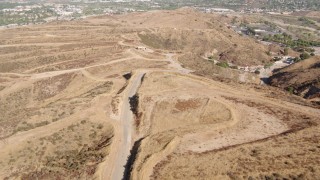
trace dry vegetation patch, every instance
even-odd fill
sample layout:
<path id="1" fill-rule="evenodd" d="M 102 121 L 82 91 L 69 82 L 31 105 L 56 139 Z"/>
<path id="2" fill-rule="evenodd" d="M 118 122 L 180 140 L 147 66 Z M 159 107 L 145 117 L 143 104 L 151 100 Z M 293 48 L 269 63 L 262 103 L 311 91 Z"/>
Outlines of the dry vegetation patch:
<path id="1" fill-rule="evenodd" d="M 87 119 L 83 119 L 78 122 L 62 129 L 47 136 L 42 136 L 30 139 L 25 143 L 21 143 L 19 147 L 9 152 L 3 151 L 1 165 L 5 171 L 11 169 L 10 174 L 6 174 L 6 178 L 15 178 L 20 177 L 23 179 L 33 179 L 38 178 L 43 179 L 52 178 L 56 179 L 65 178 L 71 179 L 86 178 L 92 177 L 98 164 L 103 161 L 108 154 L 108 149 L 113 136 L 113 129 L 108 123 L 99 123 L 93 122 Z"/>
<path id="2" fill-rule="evenodd" d="M 192 153 L 179 154 L 173 153 L 155 167 L 152 179 L 186 179 L 197 179 L 201 177 L 205 179 L 287 179 L 313 179 L 320 173 L 320 169 L 318 160 L 318 155 L 320 150 L 319 141 L 319 126 L 308 128 L 301 131 L 272 138 L 262 142 L 253 143 L 237 146 L 226 150 L 210 151 L 202 154 Z"/>
<path id="3" fill-rule="evenodd" d="M 60 93 L 67 88 L 69 84 L 72 80 L 72 77 L 75 75 L 72 73 L 68 73 L 70 74 L 64 74 L 52 77 L 50 77 L 46 79 L 38 81 L 34 84 L 34 93 L 38 94 L 36 98 L 36 100 L 41 101 L 52 97 Z"/>

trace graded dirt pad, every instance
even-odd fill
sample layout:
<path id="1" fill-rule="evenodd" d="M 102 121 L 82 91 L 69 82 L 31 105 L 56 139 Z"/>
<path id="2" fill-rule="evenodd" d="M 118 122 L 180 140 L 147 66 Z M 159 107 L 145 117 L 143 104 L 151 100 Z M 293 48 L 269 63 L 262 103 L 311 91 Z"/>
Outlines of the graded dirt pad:
<path id="1" fill-rule="evenodd" d="M 241 145 L 229 148 L 209 151 L 201 153 L 188 152 L 184 153 L 173 153 L 168 156 L 155 167 L 152 179 L 240 179 L 317 179 L 320 172 L 319 163 L 319 126 L 315 127 L 309 128 L 293 133 L 285 134 L 265 140 Z"/>
<path id="2" fill-rule="evenodd" d="M 230 178 L 246 178 L 241 175 L 251 175 L 257 178 L 271 175 L 258 169 L 255 171 L 255 166 L 250 166 L 252 174 L 248 170 L 244 172 L 235 170 L 228 172 L 228 167 L 232 166 L 233 161 L 214 159 L 210 158 L 213 153 L 218 152 L 236 160 L 246 158 L 246 154 L 241 156 L 237 153 L 230 153 L 226 150 L 238 147 L 254 145 L 268 140 L 272 142 L 272 140 L 300 130 L 317 128 L 319 111 L 306 108 L 301 111 L 294 112 L 296 105 L 286 103 L 282 105 L 271 101 L 257 93 L 247 94 L 244 89 L 234 89 L 217 82 L 206 83 L 189 75 L 182 75 L 162 73 L 147 74 L 139 92 L 141 101 L 140 108 L 142 115 L 140 122 L 137 128 L 144 137 L 141 142 L 132 173 L 132 179 L 148 179 L 152 177 L 156 179 L 182 179 L 189 178 L 193 179 Z M 285 170 L 277 170 L 277 164 L 269 164 L 269 169 L 273 166 L 275 173 L 281 177 L 297 176 L 301 174 L 291 174 Z M 315 143 L 304 142 L 312 147 L 317 145 L 319 137 L 315 136 Z M 223 166 L 216 166 L 216 162 L 226 164 Z M 278 154 L 269 152 L 273 157 Z M 288 144 L 295 142 L 291 139 Z M 310 156 L 317 156 L 316 153 Z"/>
<path id="3" fill-rule="evenodd" d="M 223 23 L 219 15 L 202 14 L 188 9 L 182 9 L 175 11 L 158 11 L 125 15 L 92 17 L 87 19 L 69 22 L 53 22 L 48 24 L 1 30 L 0 37 L 0 179 L 111 179 L 151 179 L 237 179 L 302 178 L 311 179 L 319 176 L 319 109 L 311 108 L 307 101 L 284 92 L 266 88 L 256 85 L 258 78 L 252 74 L 219 67 L 206 59 L 207 54 L 222 61 L 226 58 L 236 64 L 252 65 L 268 63 L 267 47 L 246 37 L 241 37 Z M 237 84 L 238 81 L 255 84 Z M 280 99 L 277 95 L 284 95 Z"/>

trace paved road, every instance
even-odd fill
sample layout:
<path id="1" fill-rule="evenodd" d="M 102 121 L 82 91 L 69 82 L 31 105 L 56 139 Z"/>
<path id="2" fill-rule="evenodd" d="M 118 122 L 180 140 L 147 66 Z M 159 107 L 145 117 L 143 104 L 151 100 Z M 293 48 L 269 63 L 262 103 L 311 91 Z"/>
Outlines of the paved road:
<path id="1" fill-rule="evenodd" d="M 130 110 L 129 97 L 131 97 L 135 95 L 138 89 L 141 84 L 141 80 L 145 73 L 146 72 L 138 72 L 137 74 L 132 77 L 123 97 L 123 102 L 121 110 L 120 118 L 120 122 L 122 129 L 122 133 L 120 138 L 119 138 L 121 142 L 119 143 L 118 152 L 117 152 L 112 173 L 112 180 L 119 180 L 123 179 L 125 167 L 124 169 L 125 164 L 126 166 L 127 159 L 130 154 L 130 150 L 132 146 L 132 139 L 131 134 L 132 136 L 134 117 L 132 111 Z"/>

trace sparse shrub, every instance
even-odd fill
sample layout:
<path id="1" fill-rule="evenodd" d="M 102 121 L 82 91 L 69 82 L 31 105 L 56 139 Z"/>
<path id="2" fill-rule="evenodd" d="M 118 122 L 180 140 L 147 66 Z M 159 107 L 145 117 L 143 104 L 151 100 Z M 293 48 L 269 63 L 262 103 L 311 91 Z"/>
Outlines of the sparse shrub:
<path id="1" fill-rule="evenodd" d="M 250 27 L 247 27 L 247 29 L 246 34 L 249 35 L 253 35 L 253 37 L 256 33 L 254 29 Z"/>
<path id="2" fill-rule="evenodd" d="M 67 127 L 68 130 L 73 131 L 75 130 L 73 129 L 77 126 L 73 125 L 71 125 Z"/>
<path id="3" fill-rule="evenodd" d="M 281 57 L 275 57 L 271 60 L 276 61 L 278 61 L 282 59 Z"/>
<path id="4" fill-rule="evenodd" d="M 49 122 L 48 121 L 45 121 L 37 123 L 36 122 L 35 127 L 37 127 L 44 126 L 49 124 Z"/>
<path id="5" fill-rule="evenodd" d="M 230 65 L 226 62 L 220 62 L 215 65 L 225 68 L 228 68 L 229 66 Z"/>
<path id="6" fill-rule="evenodd" d="M 265 53 L 269 56 L 272 54 L 270 53 L 272 52 L 268 51 Z"/>
<path id="7" fill-rule="evenodd" d="M 264 67 L 265 69 L 270 67 L 274 64 L 270 62 L 270 63 L 265 64 Z"/>
<path id="8" fill-rule="evenodd" d="M 97 127 L 97 129 L 102 129 L 103 127 L 102 123 L 101 125 L 100 123 Z"/>
<path id="9" fill-rule="evenodd" d="M 95 138 L 97 135 L 96 131 L 95 131 L 88 136 L 91 138 Z"/>
<path id="10" fill-rule="evenodd" d="M 288 87 L 288 92 L 291 94 L 293 94 L 294 90 L 294 88 L 292 87 Z"/>
<path id="11" fill-rule="evenodd" d="M 300 61 L 302 60 L 298 57 L 295 57 L 293 60 L 295 63 Z"/>
<path id="12" fill-rule="evenodd" d="M 238 66 L 230 66 L 231 69 L 238 69 Z"/>
<path id="13" fill-rule="evenodd" d="M 286 48 L 284 49 L 284 53 L 282 54 L 287 55 L 288 55 L 289 51 L 289 50 L 290 49 Z"/>
<path id="14" fill-rule="evenodd" d="M 54 118 L 53 117 L 52 122 L 55 122 L 59 120 L 59 118 Z"/>
<path id="15" fill-rule="evenodd" d="M 311 55 L 305 52 L 301 54 L 300 55 L 300 59 L 303 60 L 308 59 L 310 56 Z"/>

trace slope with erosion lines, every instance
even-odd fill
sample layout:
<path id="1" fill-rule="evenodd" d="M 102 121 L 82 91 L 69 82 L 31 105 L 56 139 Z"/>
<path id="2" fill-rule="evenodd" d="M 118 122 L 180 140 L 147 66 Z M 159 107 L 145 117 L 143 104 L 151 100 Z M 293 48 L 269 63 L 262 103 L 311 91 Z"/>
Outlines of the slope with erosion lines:
<path id="1" fill-rule="evenodd" d="M 190 52 L 200 56 L 205 55 L 212 56 L 215 58 L 220 58 L 224 61 L 229 61 L 237 65 L 256 64 L 267 63 L 272 59 L 264 52 L 268 52 L 268 47 L 258 43 L 249 38 L 240 36 L 231 29 L 227 28 L 224 22 L 220 22 L 216 15 L 205 14 L 194 11 L 190 9 L 182 9 L 175 11 L 158 11 L 146 13 L 136 13 L 121 17 L 120 20 L 126 20 L 130 19 L 130 23 L 133 23 L 137 26 L 153 28 L 156 30 L 152 31 L 147 30 L 137 33 L 143 43 L 151 47 L 158 49 L 164 49 L 169 51 Z M 156 23 L 160 21 L 165 23 Z"/>
<path id="2" fill-rule="evenodd" d="M 47 78 L 43 78 L 40 80 L 34 80 L 30 78 L 25 78 L 18 81 L 13 86 L 5 88 L 0 94 L 2 100 L 0 105 L 2 114 L 1 127 L 6 127 L 6 132 L 1 131 L 2 140 L 0 144 L 1 150 L 1 167 L 0 178 L 20 178 L 25 179 L 37 177 L 40 178 L 60 178 L 63 176 L 71 179 L 75 177 L 82 178 L 93 176 L 98 165 L 108 153 L 109 146 L 112 140 L 113 134 L 113 128 L 110 123 L 106 121 L 101 120 L 105 118 L 105 111 L 101 106 L 103 97 L 108 96 L 112 91 L 113 82 L 107 80 L 103 81 L 96 81 L 88 78 L 79 73 L 71 73 Z M 103 102 L 109 102 L 107 97 Z"/>
<path id="3" fill-rule="evenodd" d="M 270 77 L 270 84 L 273 86 L 279 87 L 286 90 L 310 100 L 311 101 L 318 102 L 319 105 L 320 91 L 320 56 L 314 56 L 314 57 L 304 60 L 277 71 Z"/>

